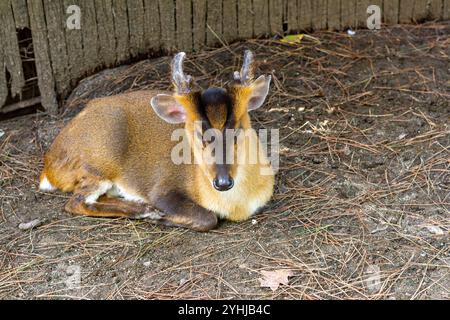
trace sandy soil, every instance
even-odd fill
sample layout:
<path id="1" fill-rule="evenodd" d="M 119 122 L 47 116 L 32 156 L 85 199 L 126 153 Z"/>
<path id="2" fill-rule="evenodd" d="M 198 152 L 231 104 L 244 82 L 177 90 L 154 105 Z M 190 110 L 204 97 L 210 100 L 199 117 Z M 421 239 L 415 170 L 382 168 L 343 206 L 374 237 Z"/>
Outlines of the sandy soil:
<path id="1" fill-rule="evenodd" d="M 93 97 L 146 88 L 166 89 L 170 87 L 168 73 L 169 57 L 142 61 L 136 64 L 105 71 L 83 81 L 73 93 L 58 117 L 37 114 L 0 122 L 0 194 L 0 298 L 154 299 L 192 298 L 347 299 L 446 299 L 450 297 L 449 215 L 450 77 L 450 23 L 403 26 L 378 31 L 358 31 L 352 38 L 345 33 L 315 33 L 303 38 L 300 44 L 284 44 L 277 40 L 253 40 L 233 44 L 228 47 L 190 55 L 186 68 L 203 86 L 224 84 L 239 66 L 244 48 L 253 49 L 259 61 L 259 72 L 271 74 L 274 80 L 266 106 L 255 112 L 252 117 L 256 128 L 280 128 L 281 157 L 275 195 L 269 206 L 252 221 L 237 223 L 224 222 L 213 232 L 202 234 L 182 229 L 161 227 L 145 221 L 98 219 L 71 216 L 61 209 L 69 195 L 43 193 L 37 190 L 37 179 L 42 166 L 42 156 L 63 125 Z M 291 269 L 293 276 L 275 291 L 260 285 L 261 272 L 281 269 Z M 38 219 L 36 227 L 27 230 L 22 224 Z"/>

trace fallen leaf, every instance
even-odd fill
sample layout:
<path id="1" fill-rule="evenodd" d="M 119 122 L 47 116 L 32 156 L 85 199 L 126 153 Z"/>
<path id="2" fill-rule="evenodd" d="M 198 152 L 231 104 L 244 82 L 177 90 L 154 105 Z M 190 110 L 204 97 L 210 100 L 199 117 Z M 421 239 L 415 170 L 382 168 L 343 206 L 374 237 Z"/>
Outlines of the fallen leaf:
<path id="1" fill-rule="evenodd" d="M 36 227 L 40 225 L 43 222 L 39 219 L 35 219 L 25 223 L 20 223 L 18 227 L 22 230 L 28 230 Z"/>
<path id="2" fill-rule="evenodd" d="M 287 277 L 293 276 L 293 272 L 291 270 L 283 269 L 278 269 L 280 270 L 268 271 L 261 271 L 262 276 L 264 277 L 259 279 L 261 288 L 262 287 L 269 287 L 273 290 L 271 291 L 276 291 L 281 283 L 287 285 L 289 281 Z"/>
<path id="3" fill-rule="evenodd" d="M 294 35 L 288 35 L 282 38 L 280 41 L 286 43 L 300 43 L 304 36 L 304 34 L 298 34 Z"/>

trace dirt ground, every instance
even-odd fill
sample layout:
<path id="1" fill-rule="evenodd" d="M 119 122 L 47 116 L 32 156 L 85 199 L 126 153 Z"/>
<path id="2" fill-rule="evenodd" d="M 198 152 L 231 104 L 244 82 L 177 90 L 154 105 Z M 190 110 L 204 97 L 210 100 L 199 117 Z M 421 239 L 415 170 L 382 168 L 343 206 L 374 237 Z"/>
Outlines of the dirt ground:
<path id="1" fill-rule="evenodd" d="M 169 57 L 147 60 L 100 73 L 81 82 L 68 100 L 61 115 L 54 117 L 41 114 L 31 115 L 0 122 L 0 298 L 153 299 L 199 298 L 204 299 L 450 299 L 450 293 L 450 205 L 450 106 L 450 23 L 435 23 L 418 26 L 401 26 L 374 31 L 358 31 L 353 37 L 343 33 L 322 32 L 306 35 L 299 44 L 285 44 L 276 39 L 240 42 L 221 48 L 190 55 L 185 67 L 201 85 L 220 85 L 231 79 L 232 71 L 238 69 L 243 50 L 247 48 L 254 50 L 259 62 L 259 73 L 272 74 L 273 82 L 266 105 L 252 115 L 256 128 L 280 128 L 281 156 L 275 194 L 269 206 L 252 221 L 237 223 L 222 222 L 217 230 L 204 234 L 182 229 L 161 227 L 148 222 L 119 219 L 98 219 L 72 216 L 61 210 L 69 195 L 41 193 L 37 188 L 43 154 L 63 125 L 93 97 L 146 88 L 169 89 Z M 291 270 L 293 275 L 275 291 L 260 285 L 261 271 Z M 33 229 L 23 225 L 36 219 L 38 224 Z"/>

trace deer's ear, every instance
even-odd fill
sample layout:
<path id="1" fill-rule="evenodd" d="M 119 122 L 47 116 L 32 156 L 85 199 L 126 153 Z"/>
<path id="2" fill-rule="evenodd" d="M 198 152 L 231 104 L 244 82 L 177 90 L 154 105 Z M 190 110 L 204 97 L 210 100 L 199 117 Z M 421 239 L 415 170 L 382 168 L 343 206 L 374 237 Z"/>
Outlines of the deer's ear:
<path id="1" fill-rule="evenodd" d="M 163 94 L 159 94 L 151 99 L 151 105 L 156 114 L 162 119 L 167 122 L 173 124 L 184 123 L 186 120 L 186 111 L 184 107 L 176 101 L 176 99 L 171 95 Z"/>
<path id="2" fill-rule="evenodd" d="M 254 82 L 250 84 L 251 93 L 249 99 L 247 106 L 248 111 L 251 111 L 257 109 L 262 106 L 268 94 L 271 80 L 271 75 L 266 76 L 262 75 L 262 76 L 258 77 Z"/>

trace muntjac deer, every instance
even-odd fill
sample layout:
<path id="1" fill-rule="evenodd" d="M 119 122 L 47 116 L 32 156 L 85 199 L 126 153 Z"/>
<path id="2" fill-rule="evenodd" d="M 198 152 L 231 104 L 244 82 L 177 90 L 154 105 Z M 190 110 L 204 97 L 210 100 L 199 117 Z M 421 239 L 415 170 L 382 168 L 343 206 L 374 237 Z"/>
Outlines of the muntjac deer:
<path id="1" fill-rule="evenodd" d="M 172 61 L 172 80 L 176 92 L 139 91 L 92 100 L 58 135 L 45 157 L 44 168 L 40 178 L 40 189 L 46 191 L 60 190 L 74 193 L 65 206 L 65 210 L 73 214 L 100 217 L 148 218 L 165 225 L 186 227 L 199 231 L 208 231 L 216 226 L 218 217 L 234 221 L 242 221 L 253 215 L 269 201 L 273 193 L 274 177 L 272 167 L 265 155 L 260 154 L 256 163 L 230 163 L 221 161 L 175 164 L 171 155 L 177 141 L 172 141 L 171 137 L 174 130 L 179 129 L 186 133 L 190 149 L 198 160 L 207 156 L 211 142 L 201 138 L 205 130 L 212 129 L 222 133 L 229 129 L 241 131 L 252 128 L 248 112 L 260 107 L 268 94 L 271 76 L 262 76 L 253 80 L 253 54 L 246 50 L 241 71 L 234 73 L 234 81 L 225 88 L 209 88 L 203 91 L 196 89 L 191 76 L 183 74 L 184 52 L 178 53 Z M 245 136 L 244 141 L 262 146 L 255 132 Z M 232 142 L 224 144 L 236 150 L 236 138 Z M 199 135 L 201 143 L 194 143 Z M 261 174 L 261 169 L 266 169 L 266 174 Z M 223 160 L 229 147 L 222 154 Z M 251 152 L 244 148 L 244 152 Z"/>

